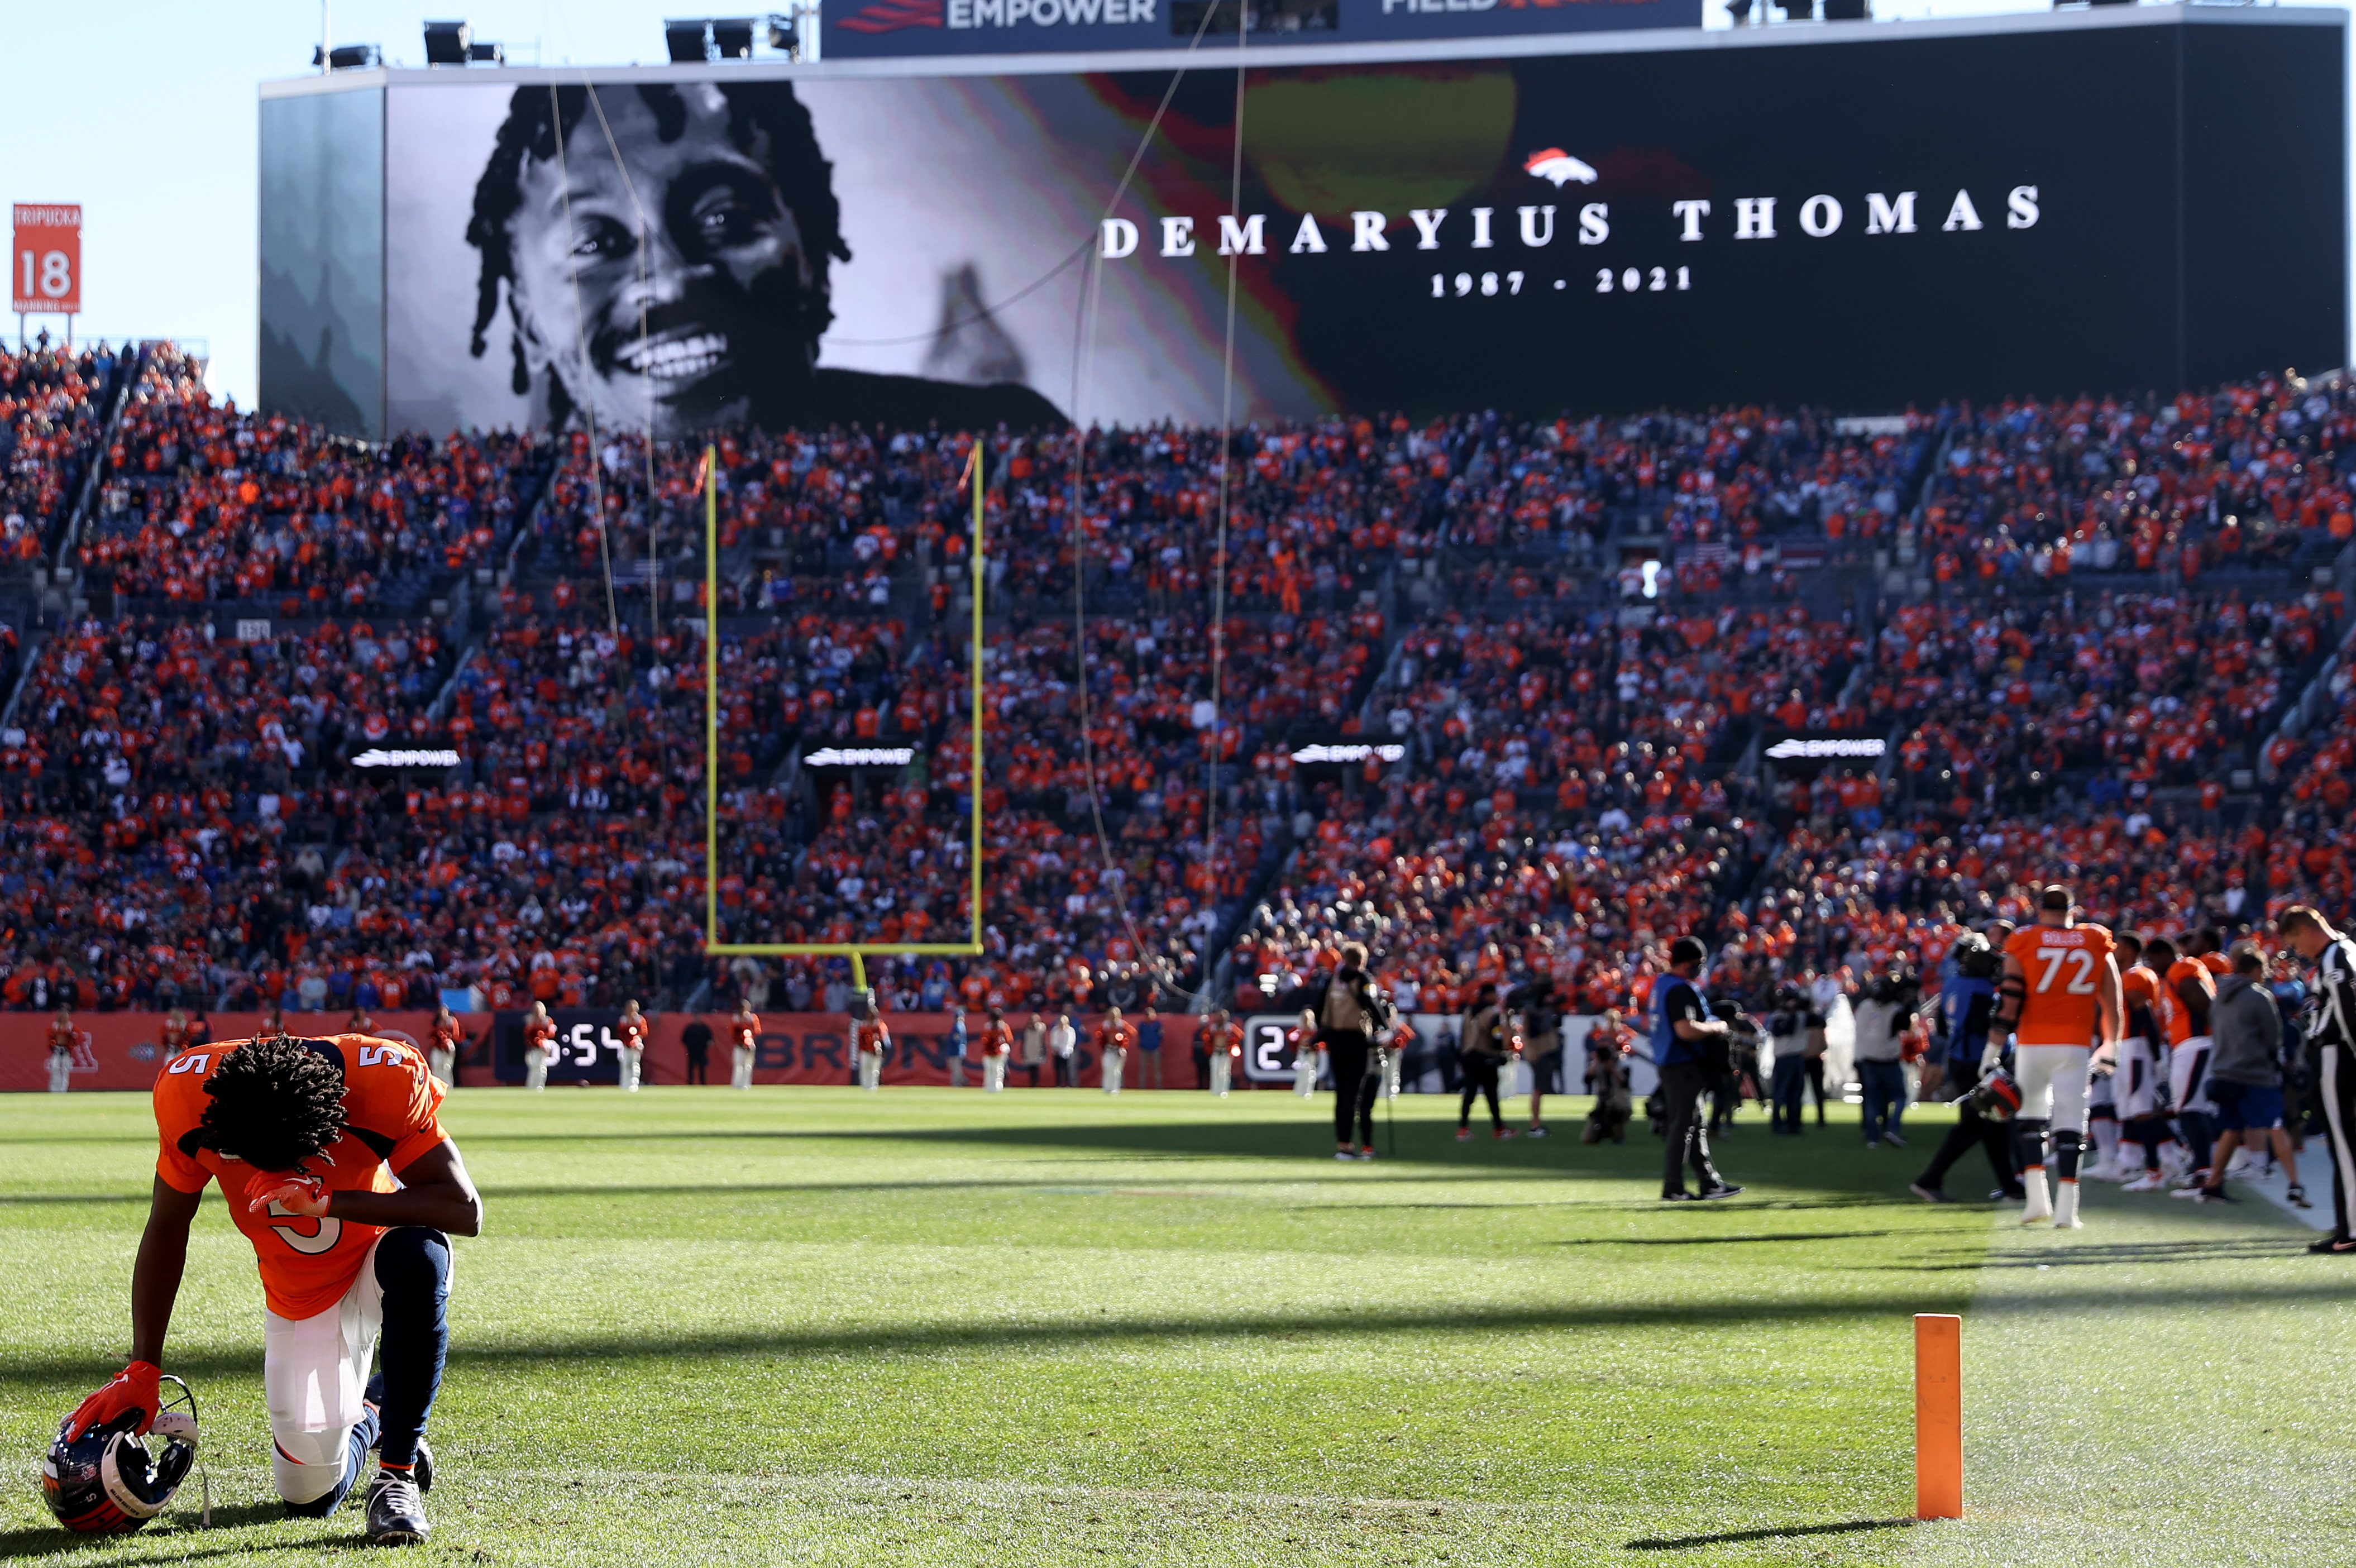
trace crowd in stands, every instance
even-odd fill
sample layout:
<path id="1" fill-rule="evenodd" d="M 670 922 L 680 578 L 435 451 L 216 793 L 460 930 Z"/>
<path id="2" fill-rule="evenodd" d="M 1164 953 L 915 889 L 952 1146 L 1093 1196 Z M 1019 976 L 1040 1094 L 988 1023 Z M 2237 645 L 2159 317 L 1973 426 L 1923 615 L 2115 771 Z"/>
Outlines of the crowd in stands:
<path id="1" fill-rule="evenodd" d="M 838 1005 L 849 976 L 841 959 L 704 956 L 705 789 L 716 798 L 716 933 L 738 943 L 964 943 L 980 812 L 983 950 L 873 963 L 887 1005 L 1081 1006 L 1108 993 L 1250 1008 L 1356 939 L 1414 1011 L 1458 1007 L 1482 981 L 1550 975 L 1571 1007 L 1628 1006 L 1676 935 L 1708 935 L 1738 983 L 1902 965 L 1930 972 L 1961 926 L 2019 914 L 2038 878 L 2072 878 L 2097 919 L 2153 929 L 2252 922 L 2294 897 L 2344 908 L 2356 699 L 2342 671 L 2305 728 L 2283 724 L 2340 639 L 2345 603 L 2313 570 L 2349 540 L 2350 392 L 2270 378 L 2166 403 L 2001 403 L 1850 424 L 1757 409 L 1580 420 L 1352 418 L 1232 433 L 1170 429 L 1076 433 L 723 432 L 705 449 L 611 432 L 351 441 L 214 401 L 186 358 L 152 347 L 139 360 L 79 554 L 94 606 L 37 641 L 0 735 L 0 993 L 10 1004 L 417 1005 L 464 990 L 484 1004 Z M 53 355 L 0 359 L 11 502 L 37 532 L 62 503 L 57 447 L 92 419 L 110 366 Z M 990 569 L 981 799 L 974 800 L 965 620 L 977 465 Z M 720 543 L 718 778 L 704 779 L 703 493 L 711 486 Z M 1777 734 L 1888 739 L 1880 759 L 1795 768 L 1763 755 Z M 392 578 L 470 582 L 500 575 L 450 620 L 385 603 Z M 1751 592 L 1763 552 L 1815 541 L 1851 568 Z M 364 750 L 450 746 L 454 769 L 359 769 Z M 905 767 L 836 767 L 830 755 L 904 746 Z M 1639 553 L 1665 568 L 1631 587 L 1611 565 Z M 1884 582 L 1890 564 L 1932 579 L 1926 593 Z M 277 615 L 242 636 L 227 603 Z"/>
<path id="2" fill-rule="evenodd" d="M 216 404 L 195 361 L 167 347 L 150 351 L 126 402 L 107 456 L 109 481 L 78 555 L 92 586 L 134 601 L 255 601 L 285 616 L 368 612 L 396 579 L 420 573 L 450 576 L 487 561 L 528 499 L 518 496 L 518 480 L 530 460 L 530 442 L 511 435 L 401 438 L 378 448 L 331 436 L 283 415 L 241 414 L 228 402 Z"/>
<path id="3" fill-rule="evenodd" d="M 0 347 L 0 570 L 21 571 L 46 560 L 51 538 L 100 439 L 105 406 L 122 358 L 102 341 L 76 351 L 42 346 L 13 353 Z"/>

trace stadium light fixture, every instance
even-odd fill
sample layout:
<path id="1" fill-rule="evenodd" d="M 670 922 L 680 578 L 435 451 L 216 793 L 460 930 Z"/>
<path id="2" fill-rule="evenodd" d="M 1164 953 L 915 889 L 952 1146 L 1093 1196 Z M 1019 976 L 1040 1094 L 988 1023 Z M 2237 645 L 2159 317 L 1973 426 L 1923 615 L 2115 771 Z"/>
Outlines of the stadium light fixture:
<path id="1" fill-rule="evenodd" d="M 1826 22 L 1865 21 L 1872 19 L 1869 0 L 1823 0 L 1823 16 Z"/>
<path id="2" fill-rule="evenodd" d="M 664 27 L 668 57 L 672 63 L 704 63 L 710 59 L 709 38 L 710 25 L 706 18 L 667 19 Z"/>
<path id="3" fill-rule="evenodd" d="M 797 24 L 792 15 L 770 14 L 766 18 L 766 42 L 771 50 L 790 55 L 798 53 L 799 40 Z"/>
<path id="4" fill-rule="evenodd" d="M 710 23 L 714 56 L 721 60 L 750 59 L 754 52 L 755 23 L 751 17 L 714 18 Z"/>
<path id="5" fill-rule="evenodd" d="M 334 47 L 324 50 L 316 46 L 312 61 L 313 68 L 324 66 L 330 70 L 342 70 L 370 68 L 380 64 L 380 51 L 378 46 L 371 44 L 357 44 Z"/>
<path id="6" fill-rule="evenodd" d="M 425 59 L 428 67 L 466 66 L 471 57 L 471 27 L 466 21 L 426 21 L 423 26 Z"/>
<path id="7" fill-rule="evenodd" d="M 482 63 L 502 67 L 505 63 L 503 44 L 497 42 L 472 42 L 469 47 L 469 60 L 473 63 Z"/>

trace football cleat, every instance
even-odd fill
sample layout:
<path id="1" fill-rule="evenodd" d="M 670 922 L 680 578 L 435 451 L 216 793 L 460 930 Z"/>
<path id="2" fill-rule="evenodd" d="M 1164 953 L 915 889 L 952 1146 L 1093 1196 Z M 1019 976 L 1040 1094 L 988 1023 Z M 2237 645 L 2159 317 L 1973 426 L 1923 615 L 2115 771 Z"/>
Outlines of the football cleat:
<path id="1" fill-rule="evenodd" d="M 380 1468 L 370 1484 L 366 1509 L 366 1534 L 371 1542 L 382 1545 L 422 1543 L 431 1532 L 419 1487 L 413 1477 Z"/>
<path id="2" fill-rule="evenodd" d="M 1909 1191 L 1923 1201 L 1935 1204 L 1945 1203 L 1951 1201 L 1941 1188 L 1931 1187 L 1920 1182 L 1910 1184 Z"/>
<path id="3" fill-rule="evenodd" d="M 165 1441 L 161 1455 L 152 1455 L 136 1430 L 146 1412 L 134 1409 L 69 1441 L 62 1424 L 44 1460 L 41 1476 L 44 1500 L 64 1529 L 79 1533 L 122 1533 L 136 1530 L 167 1506 L 194 1465 L 198 1444 L 195 1403 L 185 1381 L 167 1375 L 164 1380 L 179 1385 L 179 1393 L 156 1414 L 151 1431 Z"/>

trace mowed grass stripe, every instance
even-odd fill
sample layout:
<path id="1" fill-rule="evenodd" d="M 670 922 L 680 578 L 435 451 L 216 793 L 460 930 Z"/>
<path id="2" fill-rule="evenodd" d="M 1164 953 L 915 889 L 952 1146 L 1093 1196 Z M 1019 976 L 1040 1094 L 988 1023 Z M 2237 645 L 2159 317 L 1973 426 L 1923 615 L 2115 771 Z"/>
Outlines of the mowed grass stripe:
<path id="1" fill-rule="evenodd" d="M 1132 1094 L 786 1091 L 460 1092 L 447 1112 L 490 1201 L 490 1234 L 461 1245 L 453 1374 L 434 1426 L 448 1480 L 434 1498 L 450 1548 L 490 1563 L 1534 1563 L 1615 1561 L 1883 1563 L 1927 1547 L 1883 1522 L 1911 1511 L 1911 1313 L 2005 1308 L 2029 1318 L 2178 1311 L 2195 1266 L 2203 1300 L 2339 1311 L 2340 1276 L 2178 1203 L 2131 1235 L 2054 1239 L 2047 1271 L 1975 1208 L 1930 1208 L 1902 1196 L 1922 1152 L 1863 1151 L 1853 1122 L 1772 1142 L 1754 1117 L 1719 1152 L 1752 1192 L 1731 1206 L 1658 1206 L 1659 1144 L 1454 1143 L 1451 1105 L 1401 1101 L 1397 1161 L 1333 1165 L 1325 1107 L 1276 1095 Z M 39 1153 L 0 1170 L 0 1439 L 31 1463 L 47 1426 L 123 1345 L 123 1294 L 148 1177 L 145 1106 L 133 1096 L 0 1102 L 0 1141 Z M 290 1563 L 353 1530 L 269 1520 L 251 1251 L 211 1204 L 200 1219 L 173 1359 L 203 1379 L 227 1506 L 247 1511 L 200 1548 Z M 0 1553 L 44 1549 L 37 1500 L 16 1494 L 0 1518 Z M 94 1563 L 178 1560 L 137 1538 L 78 1554 Z"/>

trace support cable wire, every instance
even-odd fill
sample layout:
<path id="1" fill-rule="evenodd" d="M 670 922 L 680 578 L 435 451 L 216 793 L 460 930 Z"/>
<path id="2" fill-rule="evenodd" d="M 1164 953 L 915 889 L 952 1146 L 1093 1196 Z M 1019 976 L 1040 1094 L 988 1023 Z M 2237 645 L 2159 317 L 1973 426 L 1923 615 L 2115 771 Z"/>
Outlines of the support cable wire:
<path id="1" fill-rule="evenodd" d="M 588 363 L 575 247 L 568 167 L 565 149 L 567 138 L 556 82 L 550 82 L 552 112 L 562 191 L 567 241 L 568 275 L 573 295 L 577 360 L 585 373 Z M 619 630 L 611 562 L 594 403 L 584 396 L 580 404 L 587 427 L 590 475 L 611 633 L 618 638 Z"/>
<path id="2" fill-rule="evenodd" d="M 1094 747 L 1085 591 L 1087 543 L 1084 481 L 1087 437 L 1082 405 L 1090 370 L 1101 299 L 1102 254 L 1093 254 L 1080 295 L 1073 359 L 1071 521 L 1074 530 L 1076 663 L 1085 780 L 1100 862 L 1108 872 L 1116 866 L 1105 827 Z M 1183 65 L 1174 72 L 1105 210 L 1104 219 L 1113 217 L 1161 124 L 1188 68 Z M 1235 148 L 1231 175 L 1231 213 L 1239 202 L 1244 76 L 1242 49 L 1245 29 L 1239 17 Z M 1233 381 L 1233 328 L 1237 256 L 1230 253 L 1227 284 L 1227 329 L 1224 361 L 1223 423 L 1231 403 Z M 1213 782 L 1215 779 L 1220 672 L 1224 634 L 1219 612 L 1215 611 L 1212 637 L 1213 682 Z M 1133 950 L 1143 959 L 1147 948 L 1128 905 L 1125 889 L 1118 907 Z M 1220 585 L 1215 585 L 1215 605 L 1223 605 L 1226 495 L 1223 473 L 1219 532 Z M 1205 862 L 1215 908 L 1218 891 L 1215 835 L 1206 832 Z M 1218 9 L 1219 0 L 1212 0 L 1186 48 L 1191 59 Z M 1205 994 L 1172 982 L 1166 987 L 1194 1004 Z M 1206 828 L 1215 824 L 1215 788 L 1206 795 Z M 1210 966 L 1205 953 L 1203 966 L 1206 982 Z M 1093 235 L 1080 249 L 1096 244 Z"/>
<path id="3" fill-rule="evenodd" d="M 636 257 L 639 285 L 637 309 L 642 367 L 648 362 L 649 348 L 648 252 L 656 239 L 629 170 L 622 156 L 594 83 L 584 75 L 584 85 L 616 169 L 623 180 L 639 231 Z M 649 562 L 653 570 L 648 581 L 650 634 L 659 634 L 659 553 L 656 542 L 658 507 L 654 448 L 655 430 L 653 377 L 642 374 L 647 392 L 645 454 Z M 609 607 L 614 598 L 609 564 L 607 571 Z"/>

